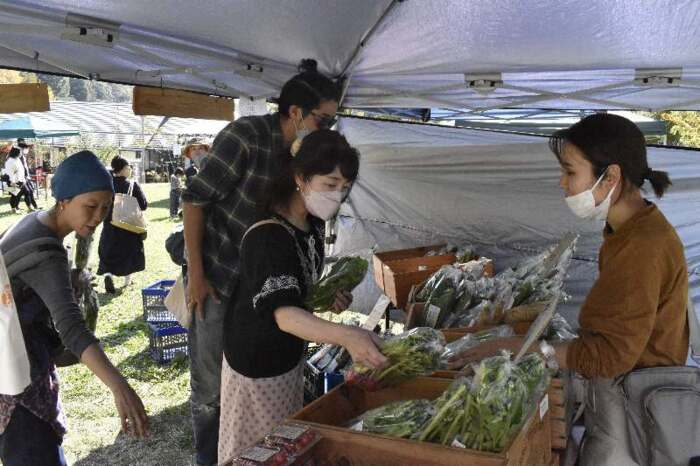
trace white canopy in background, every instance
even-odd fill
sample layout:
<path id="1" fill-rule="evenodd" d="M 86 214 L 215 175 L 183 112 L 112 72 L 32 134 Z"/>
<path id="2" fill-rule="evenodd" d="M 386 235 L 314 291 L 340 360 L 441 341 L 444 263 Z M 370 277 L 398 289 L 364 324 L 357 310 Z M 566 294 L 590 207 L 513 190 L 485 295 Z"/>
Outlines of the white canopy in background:
<path id="1" fill-rule="evenodd" d="M 539 251 L 556 241 L 567 231 L 580 231 L 581 237 L 566 290 L 573 296 L 571 302 L 563 308 L 567 317 L 573 321 L 579 307 L 597 274 L 597 257 L 602 227 L 579 221 L 566 207 L 559 184 L 559 166 L 548 148 L 546 138 L 448 127 L 343 118 L 339 127 L 362 155 L 360 175 L 349 201 L 341 212 L 337 253 L 342 254 L 377 247 L 382 250 L 443 242 L 474 244 L 481 254 L 495 258 L 497 270 L 513 264 L 519 258 Z M 655 201 L 677 230 L 685 246 L 695 301 L 700 304 L 700 162 L 700 151 L 649 148 L 649 160 L 652 168 L 669 171 L 674 185 L 663 199 Z M 357 304 L 364 309 L 370 308 L 379 293 L 370 277 L 357 297 L 365 300 Z"/>
<path id="2" fill-rule="evenodd" d="M 70 74 L 107 80 L 188 89 L 226 96 L 275 97 L 301 58 L 315 57 L 326 74 L 350 78 L 345 106 L 366 107 L 380 106 L 437 107 L 473 110 L 504 107 L 574 109 L 670 108 L 699 109 L 700 101 L 700 2 L 693 0 L 530 0 L 463 1 L 459 0 L 284 0 L 273 3 L 255 0 L 167 0 L 144 2 L 140 0 L 0 0 L 0 66 Z M 107 48 L 74 40 L 83 26 L 91 37 L 112 34 L 113 40 Z"/>

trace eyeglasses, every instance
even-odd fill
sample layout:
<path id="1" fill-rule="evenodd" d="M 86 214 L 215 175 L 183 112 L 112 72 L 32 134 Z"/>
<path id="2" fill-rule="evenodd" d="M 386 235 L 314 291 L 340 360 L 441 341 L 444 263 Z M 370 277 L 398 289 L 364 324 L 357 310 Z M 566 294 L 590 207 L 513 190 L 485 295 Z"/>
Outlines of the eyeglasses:
<path id="1" fill-rule="evenodd" d="M 319 128 L 320 129 L 329 129 L 337 123 L 337 117 L 332 117 L 327 115 L 319 114 L 313 111 L 310 112 L 314 117 Z"/>

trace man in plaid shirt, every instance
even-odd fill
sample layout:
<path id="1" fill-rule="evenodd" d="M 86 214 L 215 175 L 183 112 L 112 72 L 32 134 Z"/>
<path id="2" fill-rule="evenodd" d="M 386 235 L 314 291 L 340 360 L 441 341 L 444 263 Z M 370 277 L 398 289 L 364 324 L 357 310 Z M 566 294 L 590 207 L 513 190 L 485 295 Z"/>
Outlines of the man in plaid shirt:
<path id="1" fill-rule="evenodd" d="M 333 81 L 317 72 L 315 60 L 303 60 L 298 74 L 285 84 L 279 97 L 279 114 L 242 118 L 230 124 L 218 134 L 211 149 L 206 166 L 196 175 L 182 195 L 188 270 L 188 306 L 196 315 L 189 330 L 191 381 L 191 404 L 197 465 L 217 464 L 220 380 L 223 351 L 223 327 L 225 313 L 236 291 L 239 260 L 239 247 L 242 236 L 257 218 L 261 201 L 285 159 L 290 157 L 291 144 L 312 131 L 333 126 L 338 105 L 338 90 Z"/>

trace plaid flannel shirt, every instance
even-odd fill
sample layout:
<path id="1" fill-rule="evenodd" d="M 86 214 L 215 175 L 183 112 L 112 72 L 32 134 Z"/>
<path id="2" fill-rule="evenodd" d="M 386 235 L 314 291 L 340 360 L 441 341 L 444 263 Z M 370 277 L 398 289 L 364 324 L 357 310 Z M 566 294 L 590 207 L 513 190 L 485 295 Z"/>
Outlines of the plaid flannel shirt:
<path id="1" fill-rule="evenodd" d="M 279 113 L 275 114 L 242 118 L 226 126 L 217 136 L 209 153 L 206 165 L 191 181 L 182 194 L 182 201 L 204 207 L 206 227 L 202 248 L 203 263 L 205 275 L 219 294 L 225 297 L 232 297 L 237 286 L 239 271 L 239 247 L 242 236 L 260 215 L 260 201 L 279 170 L 281 161 L 291 156 L 284 146 Z"/>

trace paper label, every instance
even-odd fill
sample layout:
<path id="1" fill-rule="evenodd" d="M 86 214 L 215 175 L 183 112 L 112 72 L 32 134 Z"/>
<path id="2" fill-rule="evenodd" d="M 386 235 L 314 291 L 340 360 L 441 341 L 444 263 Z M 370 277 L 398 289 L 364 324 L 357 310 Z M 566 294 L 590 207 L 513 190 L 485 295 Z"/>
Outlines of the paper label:
<path id="1" fill-rule="evenodd" d="M 450 446 L 458 448 L 466 449 L 466 445 L 465 445 L 455 438 Z"/>
<path id="2" fill-rule="evenodd" d="M 363 420 L 361 420 L 351 426 L 350 429 L 351 430 L 357 431 L 361 432 L 363 429 Z"/>
<path id="3" fill-rule="evenodd" d="M 306 427 L 289 425 L 283 425 L 275 429 L 271 434 L 271 436 L 278 437 L 283 439 L 292 440 L 296 440 L 301 436 L 308 430 Z"/>
<path id="4" fill-rule="evenodd" d="M 436 306 L 431 304 L 426 311 L 426 319 L 425 317 L 426 326 L 434 328 L 437 326 L 441 310 L 440 308 Z"/>
<path id="5" fill-rule="evenodd" d="M 256 446 L 245 451 L 240 457 L 241 459 L 250 460 L 263 463 L 267 461 L 280 451 L 277 450 L 261 447 Z"/>
<path id="6" fill-rule="evenodd" d="M 545 395 L 540 403 L 539 409 L 540 413 L 540 419 L 542 420 L 546 414 L 548 410 L 549 406 L 548 399 L 548 394 L 545 394 Z"/>

